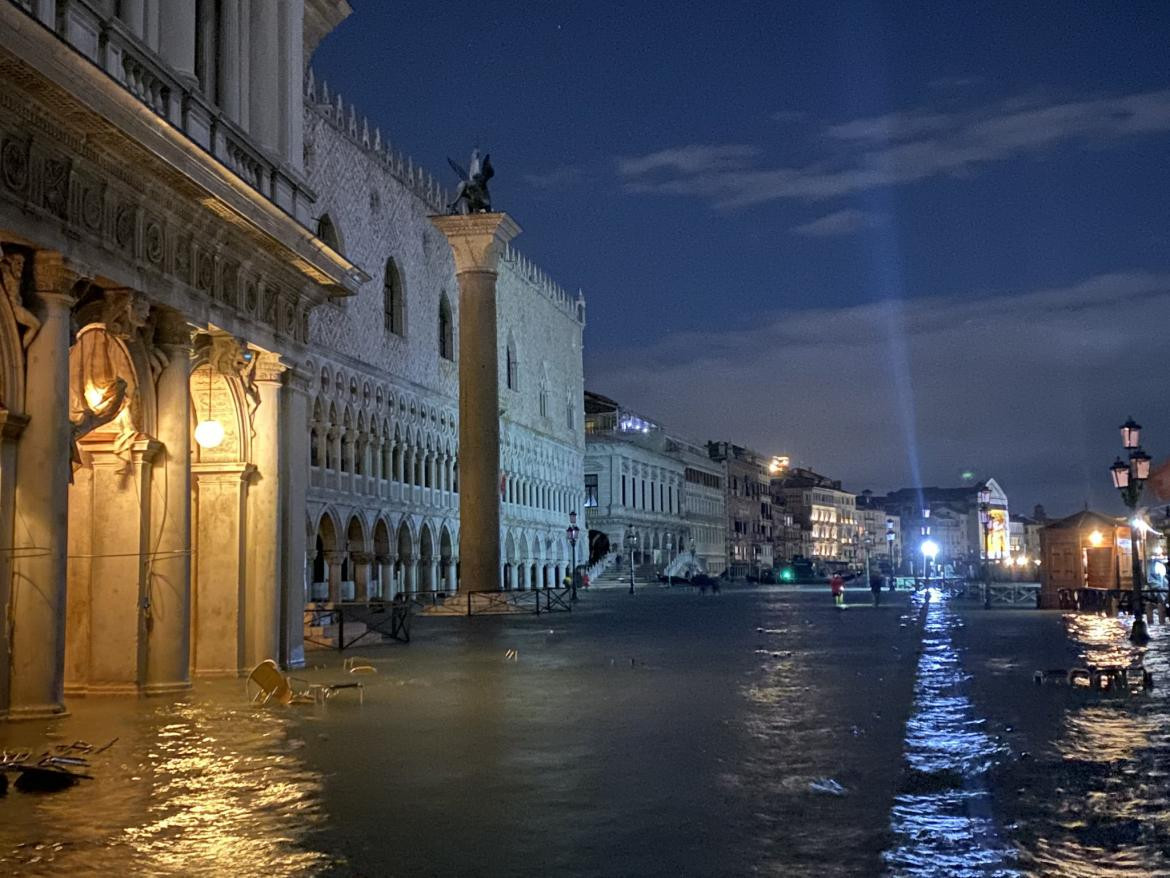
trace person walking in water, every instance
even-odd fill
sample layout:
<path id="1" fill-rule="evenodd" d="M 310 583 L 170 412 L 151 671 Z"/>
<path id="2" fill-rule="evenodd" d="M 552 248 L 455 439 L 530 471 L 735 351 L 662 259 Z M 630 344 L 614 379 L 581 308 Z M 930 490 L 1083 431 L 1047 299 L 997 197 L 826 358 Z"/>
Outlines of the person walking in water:
<path id="1" fill-rule="evenodd" d="M 844 608 L 844 579 L 838 571 L 831 578 L 829 584 L 835 605 L 839 608 Z"/>

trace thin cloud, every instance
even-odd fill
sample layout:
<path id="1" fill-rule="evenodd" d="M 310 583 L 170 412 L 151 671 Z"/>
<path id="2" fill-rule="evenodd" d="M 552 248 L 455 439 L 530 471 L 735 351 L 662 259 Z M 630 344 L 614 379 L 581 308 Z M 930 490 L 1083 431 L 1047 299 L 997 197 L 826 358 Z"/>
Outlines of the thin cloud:
<path id="1" fill-rule="evenodd" d="M 1163 414 L 1164 382 L 1157 370 L 1139 367 L 1139 352 L 1162 350 L 1161 328 L 1170 320 L 1170 273 L 1127 272 L 1094 276 L 1069 286 L 993 295 L 958 295 L 771 314 L 747 330 L 679 333 L 647 349 L 624 351 L 620 363 L 595 350 L 588 366 L 591 388 L 621 400 L 694 439 L 732 438 L 768 453 L 787 453 L 856 489 L 911 486 L 916 468 L 926 484 L 953 482 L 964 467 L 995 476 L 1006 487 L 1016 510 L 1027 513 L 1035 502 L 1047 503 L 1050 512 L 1071 511 L 1087 499 L 1114 503 L 1105 468 L 1115 452 L 1115 427 L 1132 410 L 1165 452 L 1170 449 L 1170 414 Z M 903 425 L 898 403 L 900 395 L 913 399 L 913 424 Z"/>
<path id="2" fill-rule="evenodd" d="M 876 218 L 871 215 L 856 209 L 843 209 L 829 214 L 804 224 L 795 226 L 790 230 L 795 234 L 807 237 L 837 237 L 849 235 L 866 226 L 874 225 Z"/>
<path id="3" fill-rule="evenodd" d="M 708 199 L 717 208 L 734 208 L 784 199 L 820 200 L 947 175 L 972 174 L 988 164 L 1045 151 L 1069 143 L 1103 145 L 1122 138 L 1170 132 L 1170 89 L 1136 94 L 1057 102 L 1025 96 L 961 112 L 938 112 L 922 109 L 861 118 L 825 128 L 823 138 L 837 147 L 834 160 L 793 167 L 767 167 L 761 160 L 761 150 L 749 145 L 688 145 L 619 160 L 618 168 L 628 190 L 647 193 L 696 196 Z"/>

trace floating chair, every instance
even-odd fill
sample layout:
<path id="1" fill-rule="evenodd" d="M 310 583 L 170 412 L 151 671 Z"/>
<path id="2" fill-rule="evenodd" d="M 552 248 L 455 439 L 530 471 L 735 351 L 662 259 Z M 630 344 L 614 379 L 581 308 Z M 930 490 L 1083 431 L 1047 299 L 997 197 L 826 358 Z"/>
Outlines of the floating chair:
<path id="1" fill-rule="evenodd" d="M 250 698 L 253 703 L 267 704 L 272 701 L 286 705 L 298 703 L 322 703 L 342 689 L 357 689 L 359 696 L 359 701 L 364 704 L 364 686 L 359 683 L 314 684 L 304 680 L 287 676 L 279 668 L 274 660 L 268 659 L 258 664 L 249 675 L 247 682 Z M 298 691 L 292 688 L 293 681 L 303 684 L 305 688 Z M 253 695 L 250 690 L 253 683 L 258 691 Z"/>

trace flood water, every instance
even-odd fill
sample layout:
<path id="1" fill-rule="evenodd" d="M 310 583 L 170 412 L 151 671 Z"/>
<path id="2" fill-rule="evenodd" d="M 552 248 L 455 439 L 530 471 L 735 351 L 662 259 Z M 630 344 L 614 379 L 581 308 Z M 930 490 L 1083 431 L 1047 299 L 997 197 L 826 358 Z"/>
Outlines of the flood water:
<path id="1" fill-rule="evenodd" d="M 75 700 L 72 715 L 47 725 L 0 725 L 0 746 L 38 748 L 46 741 L 118 741 L 92 761 L 94 779 L 63 793 L 39 796 L 11 791 L 0 800 L 0 873 L 28 875 L 819 875 L 1166 874 L 1170 717 L 1164 687 L 1149 695 L 1112 698 L 1034 686 L 1032 667 L 1125 642 L 1118 621 L 1010 611 L 984 616 L 899 595 L 874 610 L 866 594 L 849 592 L 850 608 L 837 612 L 826 593 L 764 588 L 709 595 L 659 591 L 588 593 L 575 613 L 527 617 L 418 620 L 413 643 L 354 650 L 379 670 L 363 678 L 364 704 L 347 691 L 320 705 L 274 708 L 250 706 L 239 681 L 202 682 L 182 701 Z M 337 653 L 312 653 L 308 680 L 344 680 Z M 1158 639 L 1146 661 L 1170 685 Z"/>

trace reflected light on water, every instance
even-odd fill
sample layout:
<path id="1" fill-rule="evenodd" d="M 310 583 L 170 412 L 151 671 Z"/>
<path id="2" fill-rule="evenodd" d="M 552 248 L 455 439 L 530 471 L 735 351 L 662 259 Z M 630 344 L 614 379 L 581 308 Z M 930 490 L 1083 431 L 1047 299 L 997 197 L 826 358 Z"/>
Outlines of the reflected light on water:
<path id="1" fill-rule="evenodd" d="M 1155 636 L 1148 647 L 1136 647 L 1129 642 L 1127 621 L 1088 614 L 1069 614 L 1062 620 L 1083 664 L 1142 664 L 1155 675 L 1155 689 L 1151 692 L 1069 692 L 1070 702 L 1052 742 L 1053 751 L 1036 782 L 1024 784 L 1020 800 L 1024 862 L 1039 874 L 1059 874 L 1077 877 L 1170 875 L 1170 705 L 1167 698 L 1170 673 L 1164 638 Z"/>
<path id="2" fill-rule="evenodd" d="M 987 735 L 967 693 L 960 655 L 950 636 L 956 619 L 936 589 L 917 599 L 925 615 L 922 649 L 918 665 L 913 712 L 907 724 L 905 747 L 906 768 L 901 792 L 896 798 L 890 821 L 896 842 L 885 858 L 892 874 L 936 878 L 956 876 L 1019 875 L 1011 866 L 1015 852 L 1000 839 L 992 812 L 986 772 L 1002 748 Z"/>

